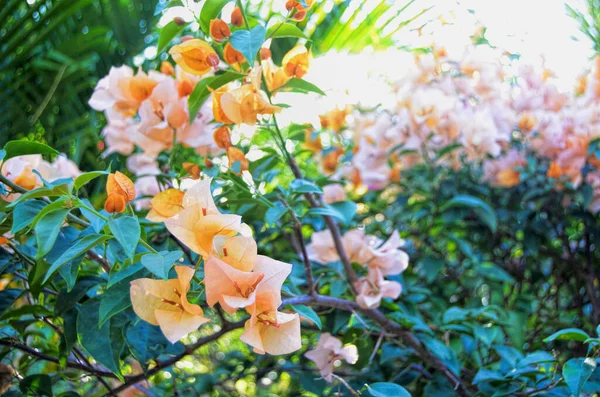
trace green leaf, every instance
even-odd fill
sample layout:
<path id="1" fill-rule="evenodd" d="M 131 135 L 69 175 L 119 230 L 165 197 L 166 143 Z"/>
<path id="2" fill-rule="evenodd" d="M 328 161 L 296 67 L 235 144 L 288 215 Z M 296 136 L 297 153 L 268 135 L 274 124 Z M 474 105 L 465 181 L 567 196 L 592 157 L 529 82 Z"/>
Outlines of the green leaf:
<path id="1" fill-rule="evenodd" d="M 22 291 L 17 289 L 5 289 L 0 291 L 0 315 L 2 315 L 13 303 L 20 295 Z"/>
<path id="2" fill-rule="evenodd" d="M 287 211 L 287 209 L 282 203 L 278 202 L 272 207 L 271 207 L 266 211 L 265 216 L 265 223 L 269 225 L 274 225 Z"/>
<path id="3" fill-rule="evenodd" d="M 224 6 L 232 0 L 211 0 L 205 2 L 201 10 L 200 17 L 200 26 L 203 32 L 207 35 L 209 35 L 210 20 L 217 18 Z"/>
<path id="4" fill-rule="evenodd" d="M 313 84 L 305 80 L 299 78 L 295 78 L 290 79 L 286 84 L 274 91 L 277 92 L 281 91 L 283 92 L 287 92 L 308 93 L 312 92 L 324 96 L 326 95 L 320 88 Z"/>
<path id="5" fill-rule="evenodd" d="M 345 225 L 350 225 L 355 214 L 357 210 L 357 204 L 351 201 L 340 201 L 342 202 L 337 202 L 329 204 L 328 205 L 331 209 L 335 210 L 338 214 L 337 218 L 341 220 Z"/>
<path id="6" fill-rule="evenodd" d="M 484 262 L 479 265 L 476 269 L 476 273 L 481 276 L 490 280 L 493 280 L 510 283 L 515 282 L 514 278 L 507 272 L 499 266 L 494 264 L 490 262 Z"/>
<path id="7" fill-rule="evenodd" d="M 576 328 L 568 328 L 559 331 L 551 335 L 543 340 L 546 344 L 555 340 L 561 340 L 584 341 L 590 338 L 588 334 L 584 331 Z"/>
<path id="8" fill-rule="evenodd" d="M 88 183 L 92 180 L 98 177 L 105 175 L 109 174 L 108 173 L 107 171 L 90 171 L 92 172 L 87 172 L 80 175 L 75 179 L 74 183 L 74 187 L 76 191 L 80 189 L 83 186 Z"/>
<path id="9" fill-rule="evenodd" d="M 28 200 L 18 204 L 13 211 L 13 224 L 11 229 L 11 233 L 15 234 L 32 224 L 31 223 L 36 216 L 47 204 L 41 201 L 37 200 Z"/>
<path id="10" fill-rule="evenodd" d="M 484 223 L 489 227 L 492 232 L 496 232 L 498 220 L 495 211 L 484 201 L 476 197 L 468 195 L 457 195 L 442 206 L 441 211 L 445 211 L 449 208 L 456 207 L 467 207 L 473 209 L 482 221 Z"/>
<path id="11" fill-rule="evenodd" d="M 133 258 L 139 240 L 141 235 L 141 229 L 137 218 L 132 216 L 123 216 L 115 219 L 111 219 L 108 223 L 109 229 L 124 249 L 129 258 Z"/>
<path id="12" fill-rule="evenodd" d="M 588 358 L 574 358 L 567 361 L 563 367 L 563 371 L 562 372 L 568 387 L 575 397 L 579 397 L 583 387 L 594 371 L 597 365 L 595 360 L 589 356 Z"/>
<path id="13" fill-rule="evenodd" d="M 59 267 L 85 253 L 95 246 L 109 240 L 113 236 L 95 234 L 91 234 L 83 237 L 67 250 L 55 261 L 52 264 L 48 270 L 44 279 L 44 283 L 51 277 L 52 273 L 58 269 Z"/>
<path id="14" fill-rule="evenodd" d="M 56 314 L 60 315 L 75 307 L 79 301 L 84 297 L 91 288 L 99 284 L 102 280 L 101 278 L 94 276 L 81 276 L 74 286 L 69 292 L 67 289 L 61 289 L 57 297 L 54 309 Z"/>
<path id="15" fill-rule="evenodd" d="M 374 397 L 411 397 L 410 393 L 406 389 L 401 386 L 394 383 L 386 382 L 378 382 L 366 386 L 370 394 Z"/>
<path id="16" fill-rule="evenodd" d="M 258 52 L 265 40 L 266 29 L 262 25 L 258 25 L 250 30 L 238 30 L 232 33 L 230 40 L 232 47 L 242 53 L 250 65 L 254 65 L 254 61 Z"/>
<path id="17" fill-rule="evenodd" d="M 142 263 L 134 263 L 120 270 L 116 271 L 114 267 L 112 268 L 108 278 L 107 288 L 109 288 L 123 279 L 142 270 L 143 268 Z"/>
<path id="18" fill-rule="evenodd" d="M 156 16 L 163 13 L 164 10 L 173 7 L 179 6 L 183 7 L 185 6 L 181 0 L 168 0 L 164 2 L 158 2 L 155 9 L 154 14 L 154 16 Z"/>
<path id="19" fill-rule="evenodd" d="M 176 261 L 180 259 L 183 254 L 183 251 L 162 251 L 157 254 L 148 254 L 143 256 L 141 260 L 141 264 L 152 273 L 158 277 L 167 280 L 168 278 L 169 272 L 174 265 Z"/>
<path id="20" fill-rule="evenodd" d="M 423 270 L 424 276 L 429 283 L 433 281 L 445 266 L 445 262 L 441 259 L 430 256 L 426 256 L 419 262 L 420 266 Z"/>
<path id="21" fill-rule="evenodd" d="M 148 323 L 144 321 L 140 321 L 134 326 L 130 324 L 125 331 L 125 338 L 127 345 L 135 358 L 139 361 L 142 366 L 146 367 L 148 360 L 157 358 L 162 354 L 166 353 L 173 354 L 180 354 L 184 349 L 184 345 L 180 342 L 172 344 L 166 339 L 159 327 Z"/>
<path id="22" fill-rule="evenodd" d="M 36 254 L 36 258 L 41 258 L 51 250 L 58 236 L 60 229 L 65 221 L 66 217 L 69 212 L 69 209 L 57 209 L 42 216 L 39 220 L 34 229 L 35 230 L 38 250 Z"/>
<path id="23" fill-rule="evenodd" d="M 209 77 L 203 79 L 197 83 L 193 91 L 188 98 L 189 118 L 191 124 L 195 119 L 200 109 L 211 93 L 211 90 L 215 90 L 228 83 L 242 78 L 246 76 L 245 74 L 230 71 L 224 73 L 217 76 Z"/>
<path id="24" fill-rule="evenodd" d="M 27 396 L 53 396 L 52 389 L 52 384 L 51 379 L 48 375 L 42 374 L 34 374 L 26 377 L 20 382 L 19 387 L 20 391 Z"/>
<path id="25" fill-rule="evenodd" d="M 322 329 L 322 323 L 318 315 L 312 308 L 302 305 L 290 305 L 294 310 L 295 311 L 303 317 L 311 321 L 320 329 Z"/>
<path id="26" fill-rule="evenodd" d="M 477 384 L 483 382 L 496 381 L 500 381 L 505 379 L 500 372 L 489 370 L 490 369 L 481 368 L 477 373 L 472 383 Z"/>
<path id="27" fill-rule="evenodd" d="M 288 37 L 292 37 L 308 39 L 304 32 L 294 24 L 286 22 L 278 23 L 272 26 L 267 30 L 266 37 L 273 38 Z"/>
<path id="28" fill-rule="evenodd" d="M 31 227 L 35 227 L 42 217 L 51 212 L 56 211 L 62 209 L 71 209 L 77 206 L 70 206 L 66 203 L 69 201 L 67 198 L 62 198 L 50 203 L 41 210 L 39 212 L 31 222 Z"/>
<path id="29" fill-rule="evenodd" d="M 316 185 L 312 182 L 302 179 L 294 179 L 290 184 L 290 190 L 295 193 L 322 193 L 322 190 Z"/>
<path id="30" fill-rule="evenodd" d="M 99 296 L 100 302 L 99 309 L 98 322 L 97 326 L 101 327 L 114 316 L 120 313 L 131 306 L 130 293 L 129 295 L 130 287 L 130 282 L 136 278 L 135 276 L 131 276 L 124 279 L 104 291 L 104 293 Z"/>
<path id="31" fill-rule="evenodd" d="M 24 140 L 15 140 L 7 142 L 3 149 L 6 151 L 6 156 L 4 157 L 4 161 L 17 156 L 33 154 L 58 155 L 59 153 L 58 151 L 45 144 L 42 143 Z"/>
<path id="32" fill-rule="evenodd" d="M 123 381 L 120 370 L 119 358 L 124 345 L 124 341 L 122 329 L 124 325 L 125 315 L 120 315 L 116 316 L 99 328 L 99 309 L 100 303 L 98 298 L 87 301 L 80 307 L 77 319 L 77 333 L 79 342 L 93 358 L 118 376 Z"/>
<path id="33" fill-rule="evenodd" d="M 185 28 L 186 24 L 180 25 L 175 22 L 176 21 L 171 21 L 162 28 L 159 35 L 157 46 L 157 54 L 160 54 L 169 43 Z"/>

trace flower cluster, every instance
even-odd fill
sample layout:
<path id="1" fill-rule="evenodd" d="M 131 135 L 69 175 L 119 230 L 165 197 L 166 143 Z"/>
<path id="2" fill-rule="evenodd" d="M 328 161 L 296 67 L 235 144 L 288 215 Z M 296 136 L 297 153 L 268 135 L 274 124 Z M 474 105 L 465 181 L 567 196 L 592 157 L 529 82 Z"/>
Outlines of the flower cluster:
<path id="1" fill-rule="evenodd" d="M 75 163 L 63 155 L 57 156 L 55 160 L 51 163 L 43 159 L 41 155 L 24 155 L 11 158 L 3 163 L 1 171 L 2 175 L 20 187 L 27 190 L 32 190 L 43 186 L 43 181 L 52 182 L 62 178 L 75 178 L 81 174 L 81 172 Z M 18 196 L 18 194 L 13 193 L 7 196 L 3 195 L 1 198 L 6 201 L 14 201 Z"/>
<path id="2" fill-rule="evenodd" d="M 169 232 L 190 249 L 201 256 L 204 262 L 204 282 L 207 305 L 213 307 L 218 303 L 225 312 L 232 314 L 243 307 L 251 316 L 240 339 L 252 346 L 257 353 L 287 354 L 300 348 L 300 320 L 297 313 L 280 312 L 282 285 L 292 269 L 291 265 L 257 254 L 257 246 L 249 227 L 241 222 L 241 216 L 221 213 L 214 202 L 211 191 L 211 179 L 199 181 L 184 193 L 176 189 L 165 190 L 151 200 L 151 209 L 147 217 L 151 221 L 164 222 Z M 188 302 L 186 295 L 195 271 L 189 267 L 177 266 L 178 278 L 169 281 L 146 279 L 132 281 L 131 298 L 135 312 L 144 320 L 160 326 L 166 337 L 173 342 L 197 328 L 207 321 L 200 306 Z"/>
<path id="3" fill-rule="evenodd" d="M 409 259 L 407 253 L 399 249 L 404 244 L 396 230 L 385 242 L 374 236 L 367 236 L 363 230 L 354 229 L 342 235 L 342 243 L 350 261 L 359 264 L 367 269 L 367 275 L 359 279 L 354 286 L 357 291 L 357 303 L 364 308 L 377 308 L 383 298 L 397 299 L 402 290 L 402 285 L 396 281 L 386 280 L 384 276 L 394 276 L 403 272 L 408 267 Z M 322 264 L 332 263 L 340 260 L 332 235 L 329 230 L 315 232 L 312 237 L 312 242 L 308 248 L 309 257 L 312 261 Z"/>
<path id="4" fill-rule="evenodd" d="M 343 360 L 350 364 L 355 364 L 358 360 L 358 351 L 356 345 L 348 345 L 344 346 L 340 340 L 327 333 L 322 333 L 315 349 L 305 353 L 306 357 L 315 363 L 325 381 L 330 382 L 333 380 L 333 371 L 335 365 Z"/>
<path id="5" fill-rule="evenodd" d="M 562 94 L 552 82 L 552 73 L 544 67 L 539 73 L 530 65 L 520 65 L 517 75 L 508 75 L 507 68 L 499 61 L 492 62 L 479 59 L 477 50 L 470 52 L 459 62 L 449 58 L 443 49 L 434 47 L 430 53 L 416 56 L 416 70 L 395 83 L 396 107 L 380 112 L 357 113 L 353 124 L 354 144 L 351 164 L 343 169 L 343 174 L 353 182 L 374 190 L 384 189 L 390 182 L 399 181 L 401 172 L 429 159 L 457 170 L 465 161 L 483 165 L 486 180 L 494 186 L 507 187 L 518 185 L 527 154 L 532 153 L 546 163 L 547 177 L 553 179 L 557 189 L 562 189 L 567 183 L 576 188 L 585 182 L 592 186 L 596 197 L 600 197 L 600 161 L 591 151 L 590 146 L 600 135 L 600 58 L 596 59 L 593 69 L 579 79 L 574 95 Z M 435 155 L 441 150 L 455 145 L 458 147 L 439 158 Z M 590 209 L 597 213 L 600 208 L 600 200 L 593 199 Z"/>

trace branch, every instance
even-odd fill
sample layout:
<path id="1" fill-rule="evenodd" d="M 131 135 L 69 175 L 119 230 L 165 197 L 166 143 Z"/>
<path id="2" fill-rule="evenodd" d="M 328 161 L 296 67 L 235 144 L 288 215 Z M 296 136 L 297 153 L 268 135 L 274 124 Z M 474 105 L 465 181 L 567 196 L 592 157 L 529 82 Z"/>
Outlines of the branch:
<path id="1" fill-rule="evenodd" d="M 306 246 L 302 232 L 302 225 L 298 218 L 293 210 L 287 202 L 282 196 L 278 195 L 276 196 L 282 203 L 286 208 L 290 214 L 292 218 L 296 235 L 300 246 L 301 254 L 305 269 L 309 294 L 312 296 L 316 294 L 316 287 L 313 275 L 310 261 L 308 257 Z"/>
<path id="2" fill-rule="evenodd" d="M 466 397 L 470 396 L 469 390 L 459 377 L 452 372 L 440 359 L 430 353 L 417 338 L 410 331 L 386 317 L 382 312 L 376 309 L 367 309 L 360 306 L 355 302 L 327 296 L 319 295 L 313 296 L 302 296 L 286 299 L 282 305 L 295 304 L 330 307 L 350 312 L 359 312 L 379 325 L 383 330 L 398 337 L 414 350 L 423 360 L 433 367 L 442 372 L 445 377 L 454 385 L 457 392 L 461 397 Z"/>

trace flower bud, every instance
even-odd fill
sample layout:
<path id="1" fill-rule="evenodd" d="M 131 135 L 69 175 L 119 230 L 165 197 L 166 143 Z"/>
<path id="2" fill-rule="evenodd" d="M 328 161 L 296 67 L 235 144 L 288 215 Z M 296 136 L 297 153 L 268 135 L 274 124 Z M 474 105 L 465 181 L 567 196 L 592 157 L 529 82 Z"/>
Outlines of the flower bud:
<path id="1" fill-rule="evenodd" d="M 264 47 L 260 49 L 260 56 L 262 60 L 266 60 L 271 58 L 272 54 L 269 48 L 264 48 Z"/>
<path id="2" fill-rule="evenodd" d="M 223 20 L 219 19 L 213 19 L 210 23 L 210 27 L 209 29 L 210 35 L 215 41 L 220 43 L 226 38 L 231 37 L 231 32 L 229 26 Z"/>
<path id="3" fill-rule="evenodd" d="M 184 26 L 186 23 L 184 19 L 180 17 L 175 17 L 173 20 L 173 22 L 179 26 Z"/>
<path id="4" fill-rule="evenodd" d="M 209 158 L 205 158 L 204 161 L 206 167 L 211 168 L 215 165 L 214 164 Z"/>
<path id="5" fill-rule="evenodd" d="M 301 10 L 296 12 L 295 12 L 292 17 L 293 19 L 297 21 L 303 21 L 307 14 L 305 10 Z"/>
<path id="6" fill-rule="evenodd" d="M 230 129 L 226 126 L 221 126 L 214 131 L 213 136 L 214 141 L 218 147 L 224 149 L 228 149 L 231 145 Z"/>
<path id="7" fill-rule="evenodd" d="M 164 61 L 161 63 L 161 67 L 160 69 L 161 73 L 169 76 L 173 76 L 175 75 L 175 71 L 172 65 L 168 61 Z"/>
<path id="8" fill-rule="evenodd" d="M 231 23 L 237 27 L 241 27 L 244 22 L 243 17 L 242 11 L 239 7 L 235 7 L 231 15 Z"/>
<path id="9" fill-rule="evenodd" d="M 245 57 L 238 51 L 229 43 L 226 43 L 224 50 L 223 55 L 225 62 L 232 66 L 234 69 L 239 70 L 239 65 L 245 61 Z"/>
<path id="10" fill-rule="evenodd" d="M 106 212 L 111 213 L 121 213 L 125 211 L 126 207 L 126 202 L 125 198 L 121 195 L 116 193 L 113 193 L 108 195 L 107 199 L 104 206 Z"/>
<path id="11" fill-rule="evenodd" d="M 196 180 L 200 178 L 200 167 L 196 164 L 189 162 L 184 162 L 182 165 L 184 170 L 192 177 L 192 179 Z"/>
<path id="12" fill-rule="evenodd" d="M 184 42 L 171 48 L 169 52 L 175 62 L 186 72 L 199 76 L 206 74 L 210 69 L 218 64 L 218 57 L 214 49 L 207 42 L 197 39 L 191 39 Z"/>

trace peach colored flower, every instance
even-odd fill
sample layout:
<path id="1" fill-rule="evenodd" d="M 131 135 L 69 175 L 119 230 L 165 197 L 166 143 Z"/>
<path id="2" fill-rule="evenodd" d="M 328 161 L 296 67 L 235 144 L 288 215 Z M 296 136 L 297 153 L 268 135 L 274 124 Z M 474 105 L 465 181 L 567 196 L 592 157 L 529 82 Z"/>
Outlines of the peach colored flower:
<path id="1" fill-rule="evenodd" d="M 326 203 L 331 203 L 343 201 L 347 199 L 345 191 L 343 185 L 337 183 L 335 184 L 331 184 L 323 187 L 323 198 Z"/>
<path id="2" fill-rule="evenodd" d="M 219 62 L 219 58 L 214 49 L 207 43 L 199 39 L 191 39 L 173 47 L 169 50 L 169 54 L 172 56 L 174 61 L 185 71 L 191 74 L 201 76 L 209 72 L 212 68 L 217 66 Z"/>
<path id="3" fill-rule="evenodd" d="M 187 294 L 195 270 L 185 266 L 175 266 L 178 278 L 168 280 L 138 279 L 131 282 L 130 295 L 134 312 L 142 319 L 154 325 L 158 325 L 167 339 L 173 344 L 184 336 L 197 329 L 203 324 L 210 321 L 204 315 L 200 306 L 188 303 Z"/>
<path id="4" fill-rule="evenodd" d="M 358 360 L 358 351 L 355 345 L 349 345 L 343 346 L 342 342 L 328 333 L 323 333 L 320 337 L 316 348 L 305 353 L 305 357 L 314 362 L 319 370 L 321 375 L 327 382 L 331 382 L 333 378 L 334 366 L 337 361 L 343 360 L 350 364 L 355 364 Z"/>
<path id="5" fill-rule="evenodd" d="M 201 255 L 207 260 L 210 255 L 213 244 L 213 239 L 218 235 L 233 236 L 237 235 L 241 228 L 241 217 L 237 215 L 221 214 L 215 205 L 210 188 L 211 178 L 197 183 L 186 192 L 182 201 L 183 209 L 179 213 L 164 222 L 170 232 L 193 251 Z"/>
<path id="6" fill-rule="evenodd" d="M 393 281 L 385 280 L 380 269 L 374 268 L 369 268 L 368 275 L 359 279 L 355 284 L 355 287 L 358 293 L 356 300 L 359 305 L 364 308 L 375 308 L 379 307 L 380 303 L 383 298 L 388 298 L 397 299 L 402 290 L 402 286 L 400 283 Z"/>
<path id="7" fill-rule="evenodd" d="M 184 192 L 178 190 L 173 188 L 170 188 L 159 193 L 151 199 L 150 204 L 151 208 L 146 217 L 149 220 L 153 222 L 163 222 L 179 213 L 183 208 L 182 204 L 183 200 Z"/>

